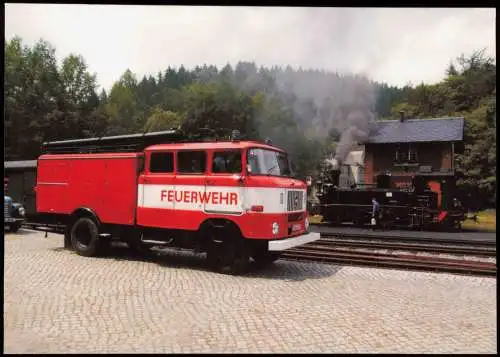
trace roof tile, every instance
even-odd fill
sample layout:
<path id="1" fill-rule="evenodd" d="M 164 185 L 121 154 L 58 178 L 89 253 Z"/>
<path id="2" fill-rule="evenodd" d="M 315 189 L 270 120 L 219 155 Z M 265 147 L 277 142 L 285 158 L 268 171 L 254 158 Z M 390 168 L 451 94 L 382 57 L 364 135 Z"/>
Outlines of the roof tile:
<path id="1" fill-rule="evenodd" d="M 459 141 L 463 140 L 464 118 L 435 118 L 431 119 L 406 119 L 402 122 L 398 120 L 385 120 L 376 122 L 374 128 L 371 132 L 368 138 L 364 143 L 394 143 L 417 142 L 440 142 Z"/>

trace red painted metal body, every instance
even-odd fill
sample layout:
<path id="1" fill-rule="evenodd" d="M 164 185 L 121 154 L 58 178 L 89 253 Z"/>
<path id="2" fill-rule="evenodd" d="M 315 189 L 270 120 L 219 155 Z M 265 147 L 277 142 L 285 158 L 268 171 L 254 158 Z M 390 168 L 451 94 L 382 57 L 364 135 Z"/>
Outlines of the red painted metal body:
<path id="1" fill-rule="evenodd" d="M 50 154 L 40 156 L 38 163 L 37 192 L 37 211 L 41 213 L 69 214 L 82 207 L 93 210 L 102 223 L 195 231 L 208 219 L 221 219 L 233 221 L 240 229 L 245 239 L 275 239 L 296 236 L 306 233 L 306 183 L 288 177 L 247 174 L 247 152 L 249 148 L 258 148 L 282 152 L 277 148 L 255 142 L 230 142 L 164 144 L 150 146 L 140 153 L 80 154 Z M 207 154 L 205 174 L 180 174 L 178 169 L 177 154 L 184 150 L 200 150 Z M 238 173 L 213 173 L 211 164 L 214 152 L 241 150 L 242 171 Z M 151 153 L 170 152 L 175 156 L 173 173 L 154 173 L 149 171 Z M 303 203 L 298 211 L 287 209 L 287 198 L 290 192 L 303 192 Z M 273 232 L 273 226 L 276 222 L 279 226 L 278 232 Z"/>
<path id="2" fill-rule="evenodd" d="M 37 195 L 37 212 L 44 213 L 70 214 L 79 208 L 85 207 L 94 211 L 102 222 L 113 224 L 133 225 L 135 221 L 137 194 L 137 180 L 139 159 L 144 154 L 137 153 L 117 154 L 43 155 L 38 160 L 37 183 L 36 189 Z"/>

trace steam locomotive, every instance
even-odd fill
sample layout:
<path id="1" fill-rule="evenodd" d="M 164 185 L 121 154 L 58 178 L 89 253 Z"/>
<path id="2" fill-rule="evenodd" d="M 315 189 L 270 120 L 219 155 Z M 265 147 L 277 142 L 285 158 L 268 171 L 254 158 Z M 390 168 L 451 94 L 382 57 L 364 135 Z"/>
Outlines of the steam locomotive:
<path id="1" fill-rule="evenodd" d="M 313 212 L 322 216 L 324 221 L 333 224 L 353 223 L 360 228 L 372 224 L 372 199 L 376 199 L 380 206 L 377 219 L 380 227 L 386 229 L 406 228 L 427 229 L 445 228 L 447 230 L 461 228 L 461 222 L 465 220 L 465 210 L 461 204 L 456 198 L 452 198 L 446 209 L 438 201 L 438 194 L 430 189 L 424 176 L 416 175 L 412 178 L 410 188 L 397 188 L 391 187 L 391 177 L 388 173 L 376 176 L 376 184 L 361 184 L 351 183 L 347 186 L 338 182 L 341 175 L 340 167 L 333 168 L 329 167 L 324 169 L 314 187 L 316 201 L 313 205 Z"/>

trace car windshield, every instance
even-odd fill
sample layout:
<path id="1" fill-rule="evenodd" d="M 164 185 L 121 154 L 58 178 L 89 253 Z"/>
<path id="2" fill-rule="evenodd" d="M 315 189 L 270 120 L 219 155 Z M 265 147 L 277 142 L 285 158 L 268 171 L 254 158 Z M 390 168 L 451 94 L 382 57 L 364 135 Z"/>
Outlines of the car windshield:
<path id="1" fill-rule="evenodd" d="M 248 150 L 248 170 L 250 174 L 259 175 L 282 176 L 291 176 L 291 171 L 289 161 L 287 155 L 283 153 L 271 150 L 263 149 L 254 149 L 256 148 Z"/>

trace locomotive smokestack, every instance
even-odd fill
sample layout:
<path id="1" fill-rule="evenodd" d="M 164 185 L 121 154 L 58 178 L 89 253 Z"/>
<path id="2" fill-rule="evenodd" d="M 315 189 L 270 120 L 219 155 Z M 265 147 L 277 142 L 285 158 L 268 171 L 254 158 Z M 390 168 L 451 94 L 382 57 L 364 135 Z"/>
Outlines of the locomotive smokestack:
<path id="1" fill-rule="evenodd" d="M 332 163 L 332 170 L 337 170 L 335 171 L 339 170 L 340 166 L 339 161 L 337 158 L 334 158 L 331 163 Z"/>
<path id="2" fill-rule="evenodd" d="M 340 168 L 340 163 L 338 158 L 333 158 L 335 159 L 326 159 L 325 162 L 327 165 L 328 170 L 338 171 Z"/>

